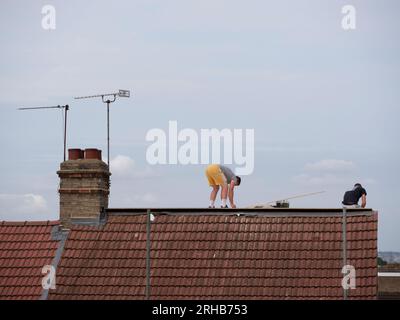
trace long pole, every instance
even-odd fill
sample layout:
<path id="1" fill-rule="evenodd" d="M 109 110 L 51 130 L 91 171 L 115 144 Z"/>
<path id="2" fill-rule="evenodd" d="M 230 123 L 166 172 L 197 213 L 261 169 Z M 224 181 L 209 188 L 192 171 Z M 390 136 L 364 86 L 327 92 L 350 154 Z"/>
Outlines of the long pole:
<path id="1" fill-rule="evenodd" d="M 301 194 L 293 196 L 283 199 L 271 201 L 264 204 L 260 204 L 249 207 L 250 208 L 252 208 L 267 205 L 281 201 L 286 201 L 292 199 L 298 198 L 305 197 L 313 195 L 322 194 L 320 193 L 325 193 L 325 191 L 318 191 L 320 192 L 315 192 L 303 194 Z"/>
<path id="2" fill-rule="evenodd" d="M 67 136 L 66 138 L 67 134 L 67 116 L 69 108 L 69 106 L 67 105 L 66 104 L 65 109 L 64 113 L 65 111 L 64 124 L 64 163 L 66 160 L 66 144 Z"/>
<path id="3" fill-rule="evenodd" d="M 107 163 L 109 171 L 110 169 L 110 129 L 109 112 L 109 108 L 110 100 L 107 100 Z"/>
<path id="4" fill-rule="evenodd" d="M 110 169 L 110 122 L 109 109 L 110 103 L 111 103 L 115 102 L 117 94 L 114 94 L 114 96 L 113 100 L 107 99 L 106 101 L 102 95 L 102 101 L 107 104 L 107 163 L 109 171 Z"/>
<path id="5" fill-rule="evenodd" d="M 151 269 L 150 260 L 150 249 L 151 221 L 151 216 L 150 210 L 147 210 L 146 225 L 146 291 L 145 296 L 146 294 L 146 300 L 150 300 L 150 284 L 151 286 L 150 277 L 150 267 Z"/>
<path id="6" fill-rule="evenodd" d="M 29 110 L 48 109 L 53 109 L 57 108 L 60 109 L 64 109 L 64 130 L 63 153 L 63 160 L 66 161 L 66 156 L 67 136 L 67 113 L 69 109 L 69 105 L 62 106 L 60 105 L 56 105 L 58 106 L 40 107 L 28 107 L 18 108 L 18 110 Z"/>
<path id="7" fill-rule="evenodd" d="M 346 208 L 343 208 L 342 223 L 342 253 L 343 263 L 343 267 L 347 265 L 347 222 L 346 215 L 347 211 Z M 343 288 L 343 299 L 346 300 L 347 300 L 348 296 L 348 292 L 346 288 Z"/>

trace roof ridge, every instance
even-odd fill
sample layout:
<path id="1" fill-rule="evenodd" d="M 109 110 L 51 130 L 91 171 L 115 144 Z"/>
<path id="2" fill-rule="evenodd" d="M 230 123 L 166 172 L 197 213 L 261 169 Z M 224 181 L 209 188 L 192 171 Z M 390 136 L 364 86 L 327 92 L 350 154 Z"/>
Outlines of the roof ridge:
<path id="1" fill-rule="evenodd" d="M 10 221 L 2 220 L 0 223 L 1 226 L 51 226 L 60 224 L 60 221 L 58 220 L 37 220 L 28 221 L 30 220 L 18 221 Z"/>

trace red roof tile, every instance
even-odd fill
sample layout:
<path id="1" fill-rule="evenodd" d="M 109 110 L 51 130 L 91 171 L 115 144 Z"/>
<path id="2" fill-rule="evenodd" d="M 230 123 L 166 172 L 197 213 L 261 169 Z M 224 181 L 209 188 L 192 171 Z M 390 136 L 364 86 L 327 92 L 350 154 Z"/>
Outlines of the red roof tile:
<path id="1" fill-rule="evenodd" d="M 59 242 L 51 239 L 52 226 L 58 225 L 58 221 L 15 222 L 0 222 L 0 223 L 0 299 L 22 299 L 27 300 L 40 298 L 43 290 L 41 282 L 43 277 L 42 270 L 43 266 L 52 264 L 53 259 Z"/>
<path id="2" fill-rule="evenodd" d="M 342 279 L 342 217 L 322 216 L 295 217 L 279 216 L 201 215 L 157 215 L 151 226 L 151 299 L 339 299 L 343 298 Z M 50 299 L 145 299 L 146 273 L 146 215 L 110 215 L 106 224 L 98 227 L 73 226 L 69 234 L 57 272 L 57 289 L 50 292 Z M 347 247 L 348 263 L 356 268 L 356 288 L 348 293 L 350 298 L 376 298 L 377 286 L 377 214 L 348 217 Z"/>

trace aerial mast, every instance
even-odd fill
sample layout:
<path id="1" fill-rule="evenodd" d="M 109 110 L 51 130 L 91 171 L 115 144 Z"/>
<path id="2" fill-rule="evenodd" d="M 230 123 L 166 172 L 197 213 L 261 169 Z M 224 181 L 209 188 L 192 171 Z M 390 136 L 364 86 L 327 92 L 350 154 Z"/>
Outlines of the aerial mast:
<path id="1" fill-rule="evenodd" d="M 63 160 L 66 161 L 66 156 L 67 136 L 67 116 L 69 108 L 69 105 L 56 105 L 58 106 L 30 107 L 24 107 L 17 109 L 20 110 L 31 110 L 50 109 L 60 109 L 64 111 L 64 126 L 63 149 Z"/>
<path id="2" fill-rule="evenodd" d="M 130 91 L 128 90 L 119 90 L 118 92 L 114 93 L 108 93 L 95 95 L 76 97 L 73 99 L 85 99 L 101 97 L 102 98 L 102 102 L 107 104 L 107 163 L 109 169 L 110 167 L 110 122 L 109 109 L 110 103 L 111 103 L 115 102 L 117 97 L 122 97 L 129 98 L 130 96 Z"/>

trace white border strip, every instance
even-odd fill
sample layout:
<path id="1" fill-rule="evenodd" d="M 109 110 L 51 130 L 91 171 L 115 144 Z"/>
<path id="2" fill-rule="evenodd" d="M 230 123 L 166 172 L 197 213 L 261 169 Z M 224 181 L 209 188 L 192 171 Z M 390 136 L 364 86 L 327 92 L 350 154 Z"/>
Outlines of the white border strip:
<path id="1" fill-rule="evenodd" d="M 378 277 L 400 277 L 400 272 L 378 272 Z"/>

